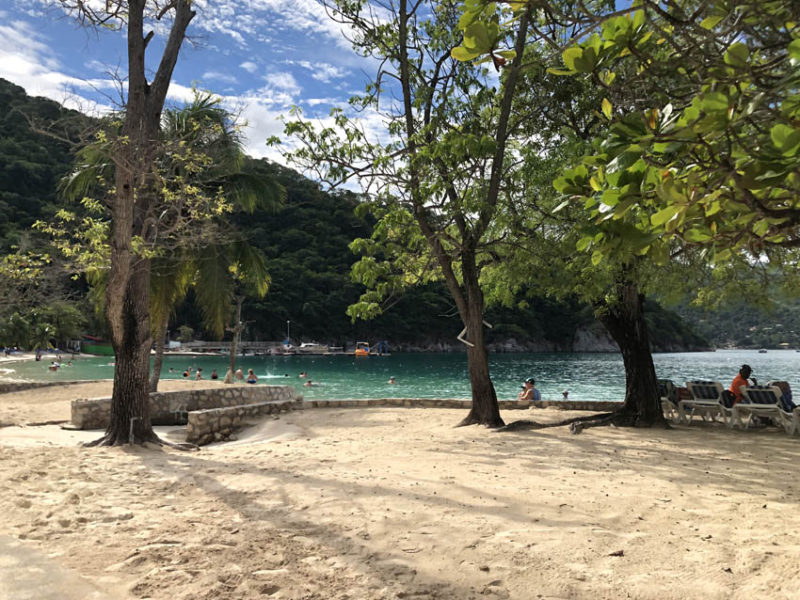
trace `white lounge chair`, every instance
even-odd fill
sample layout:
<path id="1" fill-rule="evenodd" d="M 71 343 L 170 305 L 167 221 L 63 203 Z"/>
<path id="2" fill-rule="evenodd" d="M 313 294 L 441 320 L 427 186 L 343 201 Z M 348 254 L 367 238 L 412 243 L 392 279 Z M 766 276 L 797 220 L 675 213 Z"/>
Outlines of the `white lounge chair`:
<path id="1" fill-rule="evenodd" d="M 780 408 L 781 390 L 776 386 L 747 386 L 742 389 L 743 399 L 733 406 L 733 417 L 730 422 L 730 426 L 738 425 L 747 428 L 752 422 L 753 416 L 770 418 L 777 423 L 781 422 Z M 747 415 L 747 422 L 743 424 L 742 419 L 743 415 Z"/>
<path id="2" fill-rule="evenodd" d="M 791 435 L 796 433 L 800 433 L 800 405 L 791 411 L 786 411 L 784 407 L 779 406 L 778 413 L 779 411 L 779 419 L 786 432 Z"/>
<path id="3" fill-rule="evenodd" d="M 732 414 L 731 409 L 725 407 L 722 402 L 723 387 L 718 381 L 692 381 L 685 384 L 693 398 L 678 401 L 678 421 L 690 424 L 695 414 L 699 414 L 703 420 L 714 421 L 718 414 L 725 423 Z M 687 418 L 687 409 L 689 412 Z"/>
<path id="4" fill-rule="evenodd" d="M 662 410 L 665 417 L 672 420 L 678 420 L 679 415 L 678 408 L 678 395 L 677 388 L 671 380 L 667 379 L 659 379 L 657 380 Z"/>
<path id="5" fill-rule="evenodd" d="M 771 381 L 766 385 L 777 387 L 781 390 L 782 397 L 778 407 L 778 418 L 780 423 L 788 434 L 800 433 L 800 406 L 795 406 L 791 399 L 791 391 L 788 383 L 784 381 Z"/>

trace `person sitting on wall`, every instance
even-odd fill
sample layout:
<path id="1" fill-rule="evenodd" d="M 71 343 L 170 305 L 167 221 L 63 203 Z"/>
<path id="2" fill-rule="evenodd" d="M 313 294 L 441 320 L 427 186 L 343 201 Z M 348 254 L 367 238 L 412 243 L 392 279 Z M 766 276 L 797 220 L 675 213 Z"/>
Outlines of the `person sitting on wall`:
<path id="1" fill-rule="evenodd" d="M 527 378 L 522 387 L 522 391 L 517 395 L 517 400 L 524 401 L 528 401 L 532 402 L 541 400 L 541 395 L 538 389 L 535 388 L 535 378 Z"/>
<path id="2" fill-rule="evenodd" d="M 234 375 L 234 379 L 240 381 L 244 379 L 244 374 L 241 368 L 239 368 L 235 371 Z"/>
<path id="3" fill-rule="evenodd" d="M 203 378 L 202 371 L 202 367 L 199 367 L 196 372 L 195 380 L 202 380 Z"/>
<path id="4" fill-rule="evenodd" d="M 210 378 L 213 380 L 217 380 L 219 377 L 217 370 L 218 369 L 212 369 L 212 374 L 211 372 Z"/>
<path id="5" fill-rule="evenodd" d="M 258 379 L 253 370 L 254 369 L 248 369 L 248 373 L 246 381 L 249 384 L 253 384 L 257 383 Z"/>

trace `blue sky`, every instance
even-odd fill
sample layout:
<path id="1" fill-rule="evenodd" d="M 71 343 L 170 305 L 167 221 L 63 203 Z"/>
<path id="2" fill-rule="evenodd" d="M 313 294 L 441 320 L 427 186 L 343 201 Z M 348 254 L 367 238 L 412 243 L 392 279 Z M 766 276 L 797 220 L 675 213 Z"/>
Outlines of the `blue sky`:
<path id="1" fill-rule="evenodd" d="M 374 74 L 377 64 L 353 52 L 339 27 L 315 0 L 196 0 L 197 14 L 189 28 L 190 41 L 182 49 L 170 91 L 170 100 L 179 103 L 190 98 L 193 85 L 220 95 L 231 110 L 239 112 L 248 125 L 244 130 L 248 154 L 280 160 L 276 150 L 266 147 L 265 140 L 272 135 L 281 136 L 283 127 L 280 118 L 294 104 L 300 106 L 307 117 L 325 118 L 333 106 L 344 106 L 350 96 L 363 90 L 365 80 Z M 120 101 L 120 94 L 111 72 L 126 76 L 125 37 L 124 32 L 94 31 L 82 29 L 53 2 L 45 0 L 0 0 L 0 76 L 25 88 L 29 94 L 45 96 L 87 112 L 106 110 Z M 367 128 L 379 128 L 379 123 L 366 116 Z"/>

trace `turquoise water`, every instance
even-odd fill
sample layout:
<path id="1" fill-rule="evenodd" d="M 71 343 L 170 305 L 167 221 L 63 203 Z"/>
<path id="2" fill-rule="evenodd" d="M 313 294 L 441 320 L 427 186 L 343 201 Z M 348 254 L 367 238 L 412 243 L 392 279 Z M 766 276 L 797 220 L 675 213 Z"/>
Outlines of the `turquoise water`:
<path id="1" fill-rule="evenodd" d="M 439 398 L 468 398 L 470 394 L 465 354 L 395 354 L 384 357 L 322 356 L 254 356 L 240 357 L 237 364 L 245 370 L 252 367 L 261 384 L 293 384 L 308 399 L 323 399 L 402 397 Z M 520 353 L 516 354 L 495 354 L 490 357 L 492 377 L 500 399 L 514 399 L 525 377 L 534 377 L 544 399 L 561 399 L 563 390 L 567 388 L 571 400 L 621 400 L 624 396 L 624 369 L 619 354 Z M 788 380 L 795 388 L 800 388 L 800 354 L 792 350 L 772 350 L 763 355 L 756 351 L 735 350 L 699 353 L 667 353 L 653 355 L 658 376 L 671 379 L 678 383 L 696 379 L 714 379 L 728 385 L 743 362 L 750 364 L 760 384 L 772 379 Z M 0 377 L 45 381 L 104 379 L 113 378 L 113 361 L 106 357 L 86 357 L 73 360 L 72 366 L 65 366 L 55 373 L 47 371 L 51 356 L 42 360 L 0 365 Z M 227 368 L 227 356 L 166 356 L 162 378 L 180 379 L 187 366 L 202 367 L 206 380 L 214 367 L 223 376 Z M 298 375 L 303 370 L 317 386 L 305 387 Z M 390 375 L 396 377 L 397 385 L 387 384 Z"/>

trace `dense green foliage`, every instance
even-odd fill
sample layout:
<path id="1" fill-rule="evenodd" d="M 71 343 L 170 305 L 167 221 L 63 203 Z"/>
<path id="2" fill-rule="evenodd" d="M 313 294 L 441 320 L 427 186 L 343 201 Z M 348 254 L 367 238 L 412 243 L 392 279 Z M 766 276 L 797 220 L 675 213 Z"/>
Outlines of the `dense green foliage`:
<path id="1" fill-rule="evenodd" d="M 437 343 L 453 344 L 462 326 L 454 306 L 442 284 L 436 283 L 408 290 L 389 310 L 375 320 L 353 322 L 346 314 L 347 307 L 358 300 L 364 288 L 351 280 L 350 269 L 356 258 L 348 249 L 352 239 L 370 236 L 373 222 L 354 213 L 360 199 L 353 192 L 323 193 L 315 183 L 286 168 L 266 161 L 248 159 L 247 170 L 256 175 L 270 175 L 287 189 L 286 207 L 278 213 L 258 209 L 254 214 L 233 214 L 236 227 L 245 232 L 249 243 L 264 252 L 273 284 L 264 300 L 249 300 L 244 303 L 243 318 L 247 323 L 246 339 L 280 340 L 286 336 L 286 323 L 289 319 L 293 342 L 314 340 L 341 345 L 362 339 L 374 342 L 379 340 L 430 347 Z M 510 339 L 534 347 L 569 348 L 576 330 L 595 323 L 589 308 L 574 301 L 559 302 L 535 296 L 522 306 L 490 308 L 486 318 L 494 327 L 489 333 L 489 343 L 501 343 Z M 40 171 L 51 173 L 26 192 L 37 199 L 48 198 L 47 202 L 23 202 L 14 222 L 9 219 L 3 239 L 16 241 L 36 218 L 46 218 L 58 204 L 55 190 L 56 180 L 70 169 L 70 148 L 53 138 L 34 134 L 17 120 L 5 129 L 4 148 L 25 148 L 27 143 L 39 145 Z M 650 323 L 655 328 L 654 345 L 658 348 L 706 346 L 674 317 L 654 306 L 648 308 Z M 63 114 L 53 101 L 28 98 L 20 88 L 0 80 L 0 96 L 5 123 L 15 120 L 9 114 L 12 98 L 16 106 L 38 106 L 38 115 L 56 118 Z M 213 337 L 203 332 L 202 318 L 191 292 L 169 327 L 173 332 L 183 325 L 193 327 L 197 337 Z M 8 337 L 8 343 L 24 345 L 28 333 Z M 32 319 L 40 323 L 46 311 L 40 310 Z M 8 165 L 17 160 L 11 153 L 3 158 Z M 64 337 L 54 333 L 52 343 Z M 19 194 L 19 190 L 11 188 L 8 195 Z M 103 334 L 95 325 L 90 332 Z"/>
<path id="2" fill-rule="evenodd" d="M 51 136 L 35 132 L 30 123 L 41 122 L 47 124 L 66 119 L 72 121 L 63 131 L 76 139 L 78 127 L 87 120 L 78 113 L 64 109 L 58 104 L 50 100 L 28 96 L 24 89 L 0 78 L 0 252 L 7 253 L 12 245 L 16 245 L 36 220 L 52 212 L 57 202 L 57 185 L 59 180 L 69 169 L 71 164 L 70 145 Z"/>

